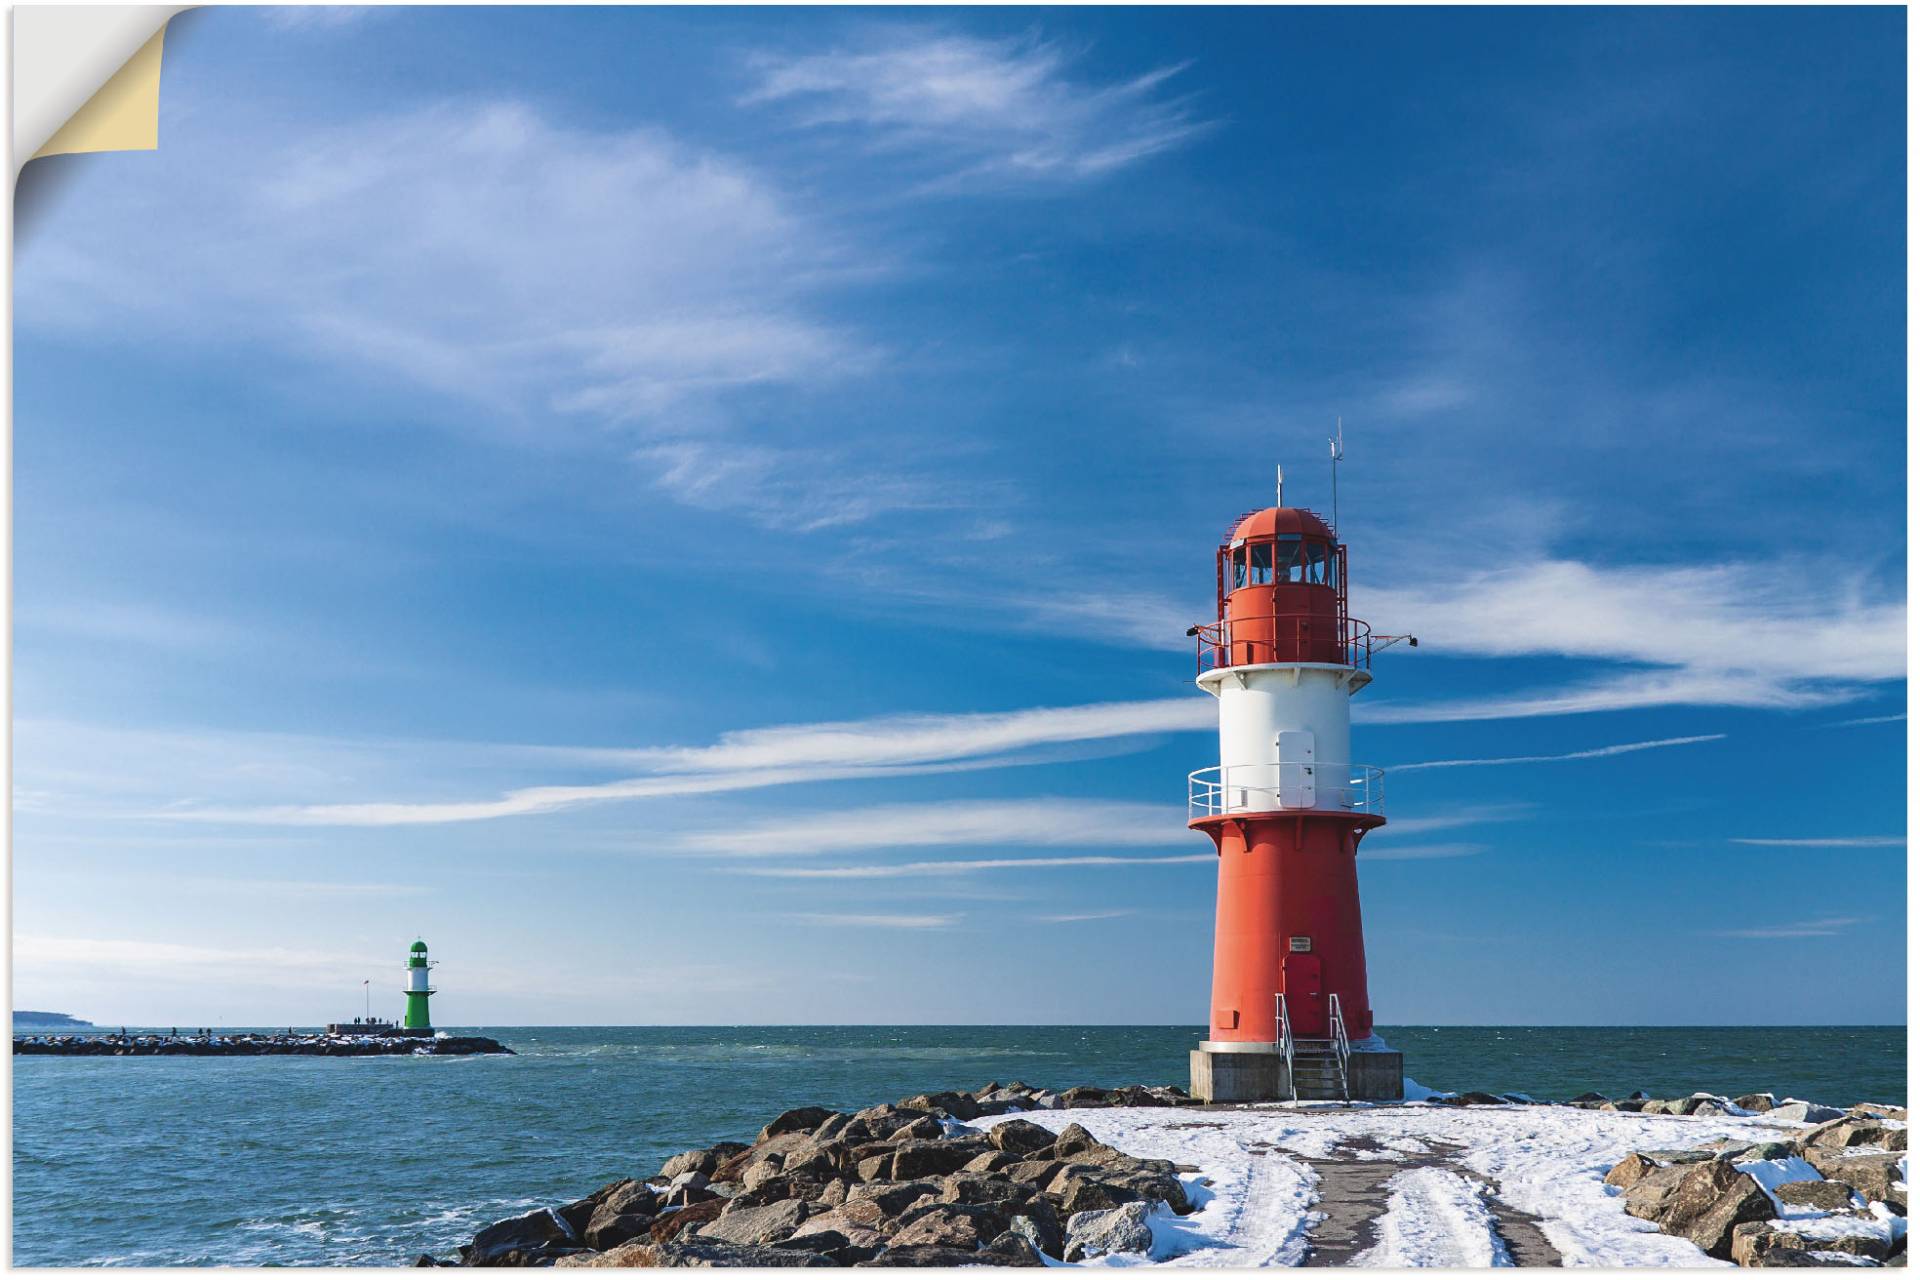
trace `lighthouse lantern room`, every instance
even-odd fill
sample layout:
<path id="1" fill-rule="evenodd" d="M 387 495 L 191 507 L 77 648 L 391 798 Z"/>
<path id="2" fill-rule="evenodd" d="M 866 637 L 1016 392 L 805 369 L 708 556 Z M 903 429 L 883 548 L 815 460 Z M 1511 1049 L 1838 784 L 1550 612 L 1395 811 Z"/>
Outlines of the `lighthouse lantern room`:
<path id="1" fill-rule="evenodd" d="M 1213 621 L 1194 627 L 1199 685 L 1219 703 L 1219 763 L 1189 777 L 1189 825 L 1212 837 L 1218 856 L 1215 950 L 1207 1036 L 1192 1053 L 1193 1093 L 1209 1102 L 1291 1099 L 1400 1099 L 1402 1060 L 1374 1035 L 1355 865 L 1361 838 L 1385 822 L 1382 771 L 1353 761 L 1349 698 L 1370 681 L 1372 654 L 1401 637 L 1377 637 L 1347 610 L 1347 550 L 1328 523 L 1308 509 L 1288 507 L 1278 491 L 1275 506 L 1245 515 L 1228 531 L 1216 554 L 1216 609 Z"/>

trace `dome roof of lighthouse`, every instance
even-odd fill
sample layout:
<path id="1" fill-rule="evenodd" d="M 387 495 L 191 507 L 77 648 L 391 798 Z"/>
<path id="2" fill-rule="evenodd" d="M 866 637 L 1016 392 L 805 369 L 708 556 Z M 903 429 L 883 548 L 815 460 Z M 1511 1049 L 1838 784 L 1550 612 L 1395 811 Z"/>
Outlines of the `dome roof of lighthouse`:
<path id="1" fill-rule="evenodd" d="M 418 953 L 425 953 L 428 949 L 424 941 L 417 940 L 410 949 L 411 952 Z"/>
<path id="2" fill-rule="evenodd" d="M 1250 539 L 1287 535 L 1317 537 L 1331 540 L 1335 536 L 1320 516 L 1308 509 L 1280 507 L 1260 510 L 1245 517 L 1235 529 L 1228 541 L 1235 543 Z"/>

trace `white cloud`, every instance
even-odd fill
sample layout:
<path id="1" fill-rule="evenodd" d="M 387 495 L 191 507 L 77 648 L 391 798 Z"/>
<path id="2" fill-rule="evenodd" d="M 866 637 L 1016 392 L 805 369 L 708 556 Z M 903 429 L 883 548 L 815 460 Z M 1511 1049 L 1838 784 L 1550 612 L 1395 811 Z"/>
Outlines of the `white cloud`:
<path id="1" fill-rule="evenodd" d="M 1679 704 L 1787 708 L 1821 705 L 1860 696 L 1868 685 L 1905 677 L 1905 603 L 1871 598 L 1863 578 L 1841 566 L 1737 564 L 1603 567 L 1563 560 L 1541 560 L 1409 587 L 1355 588 L 1355 612 L 1388 633 L 1412 632 L 1439 653 L 1488 658 L 1551 656 L 1635 664 L 1642 669 L 1539 694 L 1418 706 L 1372 704 L 1364 718 L 1378 723 L 1505 718 Z"/>
<path id="2" fill-rule="evenodd" d="M 1369 844 L 1394 836 L 1421 834 L 1483 824 L 1516 821 L 1529 816 L 1535 809 L 1530 803 L 1504 803 L 1463 807 L 1449 812 L 1413 818 L 1396 818 L 1389 812 L 1387 825 L 1372 832 L 1366 838 Z"/>
<path id="3" fill-rule="evenodd" d="M 1387 772 L 1400 773 L 1426 769 L 1542 763 L 1603 758 L 1660 748 L 1724 740 L 1728 736 L 1722 732 L 1612 745 L 1558 754 L 1469 759 L 1454 759 L 1418 762 L 1391 766 Z"/>
<path id="4" fill-rule="evenodd" d="M 1893 714 L 1862 717 L 1834 722 L 1826 727 L 1858 727 L 1905 721 L 1908 717 L 1906 712 Z"/>
<path id="5" fill-rule="evenodd" d="M 1197 697 L 938 716 L 910 716 L 783 726 L 734 732 L 707 746 L 605 750 L 553 749 L 553 758 L 645 769 L 645 774 L 606 782 L 516 788 L 489 798 L 453 801 L 381 801 L 247 806 L 177 805 L 153 815 L 183 821 L 313 826 L 402 826 L 474 821 L 550 813 L 589 805 L 639 799 L 721 793 L 800 783 L 980 769 L 1026 762 L 1025 751 L 1212 727 L 1215 713 L 1210 699 Z"/>
<path id="6" fill-rule="evenodd" d="M 140 316 L 140 328 L 243 346 L 266 344 L 326 361 L 356 388 L 384 379 L 435 393 L 446 410 L 427 418 L 546 450 L 565 445 L 623 455 L 667 495 L 698 500 L 688 460 L 724 467 L 734 509 L 766 524 L 839 523 L 926 499 L 912 480 L 861 452 L 869 490 L 849 509 L 844 459 L 823 452 L 788 411 L 794 394 L 840 383 L 874 369 L 887 355 L 869 336 L 821 317 L 831 290 L 884 276 L 892 266 L 871 239 L 855 246 L 793 204 L 761 170 L 655 130 L 571 127 L 520 101 L 442 103 L 407 113 L 329 124 L 264 120 L 205 130 L 192 110 L 168 134 L 169 161 L 64 209 L 62 235 L 21 254 L 18 307 L 37 324 L 95 332 Z M 857 451 L 850 426 L 839 445 Z"/>
<path id="7" fill-rule="evenodd" d="M 1782 939 L 1835 936 L 1856 926 L 1870 921 L 1873 917 L 1826 917 L 1792 923 L 1710 931 L 1708 936 L 1753 939 Z"/>
<path id="8" fill-rule="evenodd" d="M 924 930 L 949 928 L 964 917 L 956 914 L 905 915 L 813 913 L 797 913 L 792 918 L 808 923 L 832 927 Z"/>
<path id="9" fill-rule="evenodd" d="M 1138 914 L 1132 908 L 1076 913 L 1041 915 L 1033 917 L 1034 922 L 1048 924 L 1063 924 L 1101 921 L 1122 918 Z"/>
<path id="10" fill-rule="evenodd" d="M 1218 855 L 1209 852 L 1186 855 L 1145 857 L 1097 855 L 1027 858 L 994 858 L 833 867 L 751 866 L 737 868 L 743 874 L 772 878 L 841 880 L 852 879 L 884 879 L 952 875 L 965 875 L 998 870 L 1045 870 L 1156 866 L 1214 862 Z"/>
<path id="11" fill-rule="evenodd" d="M 1806 848 L 1876 848 L 1899 847 L 1907 844 L 1906 836 L 1847 836 L 1839 837 L 1783 838 L 1730 838 L 1731 843 L 1752 846 Z"/>
<path id="12" fill-rule="evenodd" d="M 938 177 L 958 182 L 1069 181 L 1094 178 L 1189 142 L 1210 127 L 1186 101 L 1166 94 L 1181 65 L 1165 66 L 1125 80 L 1100 84 L 1072 77 L 1070 55 L 1058 45 L 1035 39 L 992 41 L 957 35 L 895 30 L 860 47 L 810 55 L 762 54 L 752 63 L 758 81 L 744 99 L 747 104 L 787 104 L 801 126 L 860 128 L 880 147 L 915 160 L 935 154 L 944 170 Z"/>

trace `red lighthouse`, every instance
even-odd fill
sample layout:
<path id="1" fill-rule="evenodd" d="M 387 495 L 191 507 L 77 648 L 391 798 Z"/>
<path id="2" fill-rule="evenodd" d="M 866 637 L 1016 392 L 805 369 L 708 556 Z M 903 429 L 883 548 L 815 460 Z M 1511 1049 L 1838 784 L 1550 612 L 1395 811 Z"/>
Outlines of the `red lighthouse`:
<path id="1" fill-rule="evenodd" d="M 1367 832 L 1385 823 L 1381 772 L 1352 759 L 1349 699 L 1370 681 L 1374 636 L 1347 608 L 1347 549 L 1318 514 L 1282 504 L 1246 515 L 1232 527 L 1216 553 L 1215 620 L 1195 627 L 1200 685 L 1219 702 L 1220 764 L 1189 775 L 1190 825 L 1212 837 L 1219 857 L 1213 977 L 1207 1036 L 1193 1053 L 1194 1093 L 1212 1102 L 1285 1098 L 1400 1098 L 1401 1060 L 1374 1037 L 1356 869 L 1356 850 Z"/>

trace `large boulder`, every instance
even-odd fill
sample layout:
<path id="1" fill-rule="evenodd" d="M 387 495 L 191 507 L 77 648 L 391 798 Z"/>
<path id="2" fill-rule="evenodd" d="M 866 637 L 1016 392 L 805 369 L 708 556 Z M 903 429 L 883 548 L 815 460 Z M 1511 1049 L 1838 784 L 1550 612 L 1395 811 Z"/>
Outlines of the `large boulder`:
<path id="1" fill-rule="evenodd" d="M 1844 1182 L 1828 1180 L 1801 1180 L 1778 1184 L 1772 1189 L 1775 1197 L 1784 1205 L 1795 1205 L 1830 1212 L 1839 1212 L 1854 1209 L 1854 1189 Z"/>
<path id="2" fill-rule="evenodd" d="M 1657 1162 L 1642 1154 L 1633 1152 L 1614 1165 L 1602 1180 L 1605 1184 L 1627 1190 L 1639 1183 L 1646 1175 L 1661 1167 Z"/>
<path id="3" fill-rule="evenodd" d="M 896 1144 L 916 1140 L 937 1140 L 945 1136 L 946 1130 L 938 1118 L 930 1114 L 920 1116 L 907 1124 L 897 1129 L 889 1136 L 888 1141 Z"/>
<path id="4" fill-rule="evenodd" d="M 1153 1239 L 1148 1222 L 1148 1206 L 1137 1202 L 1106 1210 L 1074 1213 L 1067 1221 L 1065 1229 L 1065 1262 L 1076 1262 L 1089 1258 L 1120 1254 L 1147 1252 L 1152 1247 Z"/>
<path id="5" fill-rule="evenodd" d="M 784 1159 L 788 1153 L 814 1144 L 810 1132 L 790 1131 L 734 1152 L 721 1160 L 710 1175 L 714 1181 L 739 1181 L 750 1167 L 778 1156 Z"/>
<path id="6" fill-rule="evenodd" d="M 971 1160 L 963 1168 L 963 1172 L 978 1173 L 996 1173 L 1021 1162 L 1022 1158 L 1010 1152 L 997 1150 L 988 1152 Z"/>
<path id="7" fill-rule="evenodd" d="M 1012 1230 L 1007 1230 L 996 1237 L 983 1248 L 981 1257 L 992 1259 L 992 1265 L 1019 1267 L 1043 1267 L 1047 1265 L 1037 1249 L 1028 1238 Z"/>
<path id="8" fill-rule="evenodd" d="M 1905 1215 L 1907 1208 L 1905 1184 L 1900 1164 L 1903 1157 L 1899 1153 L 1861 1152 L 1849 1149 L 1816 1149 L 1807 1150 L 1805 1158 L 1825 1178 L 1844 1183 L 1858 1191 L 1866 1200 L 1883 1202 L 1897 1214 Z"/>
<path id="9" fill-rule="evenodd" d="M 641 1213 L 623 1214 L 611 1213 L 603 1207 L 597 1210 L 583 1234 L 584 1241 L 591 1249 L 603 1251 L 647 1235 L 655 1219 L 650 1215 Z"/>
<path id="10" fill-rule="evenodd" d="M 751 1245 L 741 1245 L 723 1241 L 694 1238 L 662 1244 L 645 1241 L 635 1241 L 605 1253 L 583 1255 L 578 1259 L 562 1259 L 567 1265 L 597 1267 L 821 1267 L 836 1265 L 831 1259 L 812 1252 Z"/>
<path id="11" fill-rule="evenodd" d="M 1626 1194 L 1626 1212 L 1654 1222 L 1662 1231 L 1688 1239 L 1714 1258 L 1730 1260 L 1734 1228 L 1743 1223 L 1768 1221 L 1773 1215 L 1773 1202 L 1756 1180 L 1726 1162 L 1710 1160 L 1680 1167 L 1680 1177 L 1666 1184 L 1666 1168 L 1646 1175 Z"/>
<path id="12" fill-rule="evenodd" d="M 1840 1233 L 1822 1231 L 1817 1234 L 1803 1235 L 1793 1230 L 1789 1223 L 1748 1223 L 1736 1228 L 1729 1255 L 1732 1261 L 1744 1266 L 1822 1265 L 1825 1260 L 1806 1256 L 1813 1254 L 1840 1255 L 1877 1262 L 1885 1261 L 1889 1254 L 1888 1237 L 1863 1223 L 1860 1231 Z M 1780 1256 L 1798 1253 L 1804 1260 Z"/>
<path id="13" fill-rule="evenodd" d="M 573 1227 L 554 1210 L 542 1208 L 517 1217 L 496 1222 L 481 1230 L 468 1245 L 461 1248 L 460 1256 L 469 1266 L 526 1266 L 584 1249 L 585 1245 Z"/>
<path id="14" fill-rule="evenodd" d="M 1839 1119 L 1844 1113 L 1835 1108 L 1800 1100 L 1790 1100 L 1764 1113 L 1770 1118 L 1795 1123 L 1819 1123 Z"/>
<path id="15" fill-rule="evenodd" d="M 893 1180 L 900 1181 L 939 1176 L 959 1171 L 965 1164 L 989 1149 L 984 1138 L 929 1141 L 911 1141 L 901 1144 L 895 1152 L 888 1173 Z"/>
<path id="16" fill-rule="evenodd" d="M 944 1204 L 927 1206 L 903 1216 L 901 1226 L 892 1234 L 892 1246 L 932 1245 L 975 1250 L 1006 1227 L 1007 1221 L 992 1222 L 988 1217 L 974 1211 L 974 1206 Z"/>
<path id="17" fill-rule="evenodd" d="M 818 1106 L 803 1106 L 784 1111 L 761 1130 L 755 1142 L 759 1144 L 779 1135 L 805 1131 L 809 1136 L 826 1121 L 836 1114 L 832 1109 Z"/>
<path id="18" fill-rule="evenodd" d="M 717 1194 L 709 1190 L 710 1180 L 707 1175 L 696 1170 L 688 1170 L 673 1178 L 663 1194 L 662 1199 L 665 1206 L 680 1207 L 717 1198 Z"/>
<path id="19" fill-rule="evenodd" d="M 1018 1155 L 1031 1155 L 1053 1147 L 1057 1139 L 1052 1131 L 1030 1121 L 1015 1118 L 995 1126 L 988 1132 L 988 1140 L 997 1152 Z"/>
<path id="20" fill-rule="evenodd" d="M 699 1172 L 710 1176 L 721 1160 L 711 1149 L 697 1149 L 683 1152 L 669 1158 L 661 1165 L 657 1180 L 669 1182 L 685 1172 Z"/>
<path id="21" fill-rule="evenodd" d="M 1780 1104 L 1771 1092 L 1759 1092 L 1741 1095 L 1732 1099 L 1734 1105 L 1748 1111 L 1757 1113 L 1771 1111 Z"/>
<path id="22" fill-rule="evenodd" d="M 998 1171 L 1007 1178 L 1045 1188 L 1066 1165 L 1064 1161 L 1047 1157 L 1020 1162 L 1006 1166 Z"/>
<path id="23" fill-rule="evenodd" d="M 1033 1199 L 1038 1193 L 1037 1189 L 1027 1184 L 1014 1182 L 1009 1179 L 961 1172 L 943 1178 L 938 1199 L 951 1203 L 984 1205 L 989 1204 L 1023 1205 Z"/>
<path id="24" fill-rule="evenodd" d="M 969 1266 L 994 1265 L 994 1260 L 969 1249 L 935 1245 L 896 1245 L 889 1247 L 872 1259 L 854 1264 L 858 1267 L 922 1267 L 949 1268 Z"/>
<path id="25" fill-rule="evenodd" d="M 930 1200 L 936 1198 L 941 1188 L 937 1183 L 930 1181 L 877 1181 L 862 1185 L 850 1191 L 841 1211 L 852 1211 L 857 1204 L 870 1203 L 877 1205 L 885 1218 L 896 1216 L 923 1197 Z"/>
<path id="26" fill-rule="evenodd" d="M 943 1112 L 955 1119 L 965 1121 L 977 1118 L 979 1114 L 977 1103 L 968 1095 L 951 1091 L 918 1095 L 901 1101 L 902 1108 L 933 1112 Z"/>
<path id="27" fill-rule="evenodd" d="M 789 1237 L 774 1247 L 785 1249 L 801 1250 L 829 1258 L 836 1266 L 850 1266 L 874 1257 L 886 1247 L 887 1239 L 877 1231 L 855 1229 L 853 1236 L 834 1229 Z"/>
<path id="28" fill-rule="evenodd" d="M 1877 1118 L 1844 1115 L 1840 1118 L 1821 1124 L 1801 1137 L 1801 1144 L 1807 1148 L 1836 1148 L 1869 1147 L 1892 1151 L 1906 1150 L 1906 1129 Z"/>
<path id="29" fill-rule="evenodd" d="M 657 1217 L 648 1230 L 648 1238 L 655 1243 L 669 1242 L 717 1218 L 730 1202 L 717 1198 L 666 1212 Z"/>
<path id="30" fill-rule="evenodd" d="M 1114 1149 L 1099 1141 L 1086 1128 L 1074 1122 L 1059 1132 L 1051 1144 L 1051 1154 L 1058 1159 L 1082 1159 L 1089 1154 L 1113 1153 Z"/>
<path id="31" fill-rule="evenodd" d="M 809 1212 L 806 1204 L 795 1198 L 775 1203 L 742 1207 L 734 1203 L 712 1221 L 701 1228 L 698 1234 L 703 1239 L 716 1239 L 738 1244 L 769 1244 L 786 1239 L 805 1219 Z"/>
<path id="32" fill-rule="evenodd" d="M 1009 1230 L 1026 1238 L 1038 1252 L 1052 1258 L 1061 1258 L 1065 1250 L 1064 1227 L 1050 1202 L 1036 1199 L 1010 1220 Z"/>
<path id="33" fill-rule="evenodd" d="M 1083 1085 L 1070 1088 L 1058 1094 L 1060 1105 L 1064 1108 L 1100 1107 L 1106 1104 L 1108 1093 L 1105 1089 L 1089 1085 Z"/>

